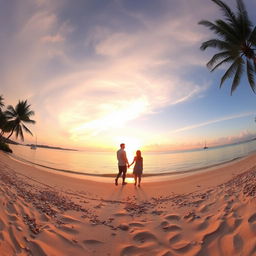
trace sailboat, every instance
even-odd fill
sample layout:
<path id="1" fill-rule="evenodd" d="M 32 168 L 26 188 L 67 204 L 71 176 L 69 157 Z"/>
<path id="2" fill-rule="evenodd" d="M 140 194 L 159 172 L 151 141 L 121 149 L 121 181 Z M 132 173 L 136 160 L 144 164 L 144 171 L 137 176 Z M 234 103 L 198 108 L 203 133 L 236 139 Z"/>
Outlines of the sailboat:
<path id="1" fill-rule="evenodd" d="M 203 149 L 208 149 L 207 145 L 206 147 L 206 143 L 205 141 L 205 145 Z"/>
<path id="2" fill-rule="evenodd" d="M 36 150 L 37 148 L 37 135 L 36 138 L 36 144 L 31 144 L 30 149 Z"/>

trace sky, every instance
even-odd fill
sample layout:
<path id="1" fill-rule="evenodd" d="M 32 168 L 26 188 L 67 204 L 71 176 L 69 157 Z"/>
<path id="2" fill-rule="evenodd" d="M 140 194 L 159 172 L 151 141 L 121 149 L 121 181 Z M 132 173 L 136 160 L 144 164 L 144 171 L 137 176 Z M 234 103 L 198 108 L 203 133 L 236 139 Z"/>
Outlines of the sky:
<path id="1" fill-rule="evenodd" d="M 207 28 L 197 24 L 203 18 L 212 21 L 222 16 L 217 6 L 210 0 L 54 0 L 14 0 L 10 1 L 0 0 L 1 5 L 0 14 L 0 95 L 4 96 L 6 106 L 16 104 L 20 100 L 27 100 L 35 112 L 36 125 L 29 127 L 35 136 L 25 135 L 25 143 L 34 143 L 37 137 L 37 144 L 44 144 L 90 150 L 106 150 L 117 148 L 122 141 L 129 147 L 158 151 L 197 148 L 202 148 L 206 142 L 208 146 L 227 144 L 256 137 L 256 125 L 254 121 L 256 114 L 256 96 L 251 90 L 246 79 L 242 79 L 241 83 L 237 90 L 230 97 L 230 80 L 219 90 L 219 81 L 225 69 L 220 69 L 212 73 L 207 69 L 206 64 L 215 51 L 211 49 L 204 51 L 199 49 L 202 42 L 215 37 Z M 251 20 L 256 24 L 256 0 L 244 0 Z M 235 0 L 225 0 L 230 6 L 235 7 Z"/>

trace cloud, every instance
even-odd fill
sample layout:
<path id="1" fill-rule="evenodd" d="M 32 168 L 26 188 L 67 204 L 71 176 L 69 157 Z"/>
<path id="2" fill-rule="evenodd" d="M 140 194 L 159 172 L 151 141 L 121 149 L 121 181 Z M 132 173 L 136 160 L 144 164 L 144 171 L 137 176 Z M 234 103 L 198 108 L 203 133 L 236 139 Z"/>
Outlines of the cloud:
<path id="1" fill-rule="evenodd" d="M 86 139 L 98 135 L 103 135 L 112 129 L 127 125 L 130 121 L 162 111 L 166 107 L 182 103 L 203 95 L 208 88 L 210 84 L 196 81 L 192 78 L 187 78 L 186 74 L 195 68 L 202 67 L 205 62 L 204 56 L 198 51 L 199 43 L 205 34 L 197 27 L 197 18 L 195 14 L 200 9 L 190 3 L 192 10 L 183 10 L 184 6 L 177 3 L 178 14 L 167 4 L 162 16 L 155 18 L 143 12 L 132 13 L 118 1 L 123 8 L 120 11 L 115 5 L 116 1 L 111 2 L 108 9 L 95 8 L 95 12 L 85 17 L 68 13 L 72 3 L 60 5 L 60 1 L 37 0 L 35 7 L 32 1 L 28 1 L 19 12 L 24 12 L 24 16 L 16 25 L 19 32 L 15 35 L 9 55 L 10 60 L 5 75 L 7 81 L 5 89 L 14 88 L 19 98 L 29 97 L 36 108 L 36 113 L 44 119 L 51 120 L 52 125 L 69 135 L 71 140 L 75 140 L 79 137 Z M 111 12 L 117 8 L 117 16 Z M 77 4 L 76 11 L 81 7 Z"/>
<path id="2" fill-rule="evenodd" d="M 242 131 L 241 130 L 239 134 L 231 135 L 226 137 L 222 137 L 215 139 L 211 141 L 211 145 L 215 146 L 216 145 L 223 145 L 227 144 L 238 143 L 243 141 L 250 140 L 256 137 L 256 134 L 252 132 L 245 130 Z"/>
<path id="3" fill-rule="evenodd" d="M 241 118 L 254 115 L 256 114 L 253 112 L 247 112 L 249 113 L 234 114 L 236 115 L 226 116 L 218 119 L 210 120 L 209 120 L 205 122 L 188 126 L 183 127 L 175 130 L 170 133 L 177 133 L 190 130 L 199 128 L 205 126 L 206 126 L 217 123 L 230 120 Z"/>
<path id="4" fill-rule="evenodd" d="M 61 34 L 58 34 L 54 35 L 48 35 L 43 37 L 42 40 L 44 42 L 50 43 L 54 43 L 63 42 L 64 40 L 63 36 L 59 35 Z"/>

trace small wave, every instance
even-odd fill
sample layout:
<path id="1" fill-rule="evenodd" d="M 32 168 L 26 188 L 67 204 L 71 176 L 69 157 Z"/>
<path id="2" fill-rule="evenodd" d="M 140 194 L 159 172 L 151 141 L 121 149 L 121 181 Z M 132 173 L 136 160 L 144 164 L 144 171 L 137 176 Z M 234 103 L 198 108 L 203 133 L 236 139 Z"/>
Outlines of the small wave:
<path id="1" fill-rule="evenodd" d="M 36 166 L 55 171 L 72 174 L 79 175 L 87 176 L 100 177 L 107 177 L 112 178 L 116 176 L 116 173 L 109 173 L 105 174 L 99 173 L 92 173 L 76 171 L 74 170 L 57 168 L 37 163 L 30 161 L 16 155 L 9 155 L 16 160 Z M 236 157 L 230 160 L 226 161 L 225 161 L 210 165 L 184 170 L 178 171 L 174 171 L 170 172 L 170 171 L 158 173 L 143 173 L 143 177 L 165 176 L 174 176 L 187 174 L 192 173 L 190 174 L 194 173 L 212 168 L 225 164 L 227 164 L 240 159 L 244 157 Z M 126 177 L 133 177 L 133 174 L 129 173 L 127 173 Z"/>

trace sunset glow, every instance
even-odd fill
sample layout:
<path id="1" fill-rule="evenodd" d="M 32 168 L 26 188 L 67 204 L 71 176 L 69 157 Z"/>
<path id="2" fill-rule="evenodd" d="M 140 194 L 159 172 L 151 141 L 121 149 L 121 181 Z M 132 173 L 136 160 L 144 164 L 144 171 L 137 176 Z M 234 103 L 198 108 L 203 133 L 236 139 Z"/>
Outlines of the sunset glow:
<path id="1" fill-rule="evenodd" d="M 242 79 L 241 85 L 231 98 L 229 84 L 223 86 L 222 90 L 218 89 L 221 70 L 213 73 L 207 69 L 206 64 L 212 53 L 199 51 L 200 43 L 212 36 L 210 31 L 198 25 L 198 21 L 204 18 L 211 20 L 218 14 L 214 4 L 205 0 L 141 1 L 80 1 L 75 4 L 71 1 L 47 0 L 25 1 L 22 5 L 16 0 L 17 8 L 9 8 L 10 2 L 6 3 L 6 12 L 1 11 L 2 22 L 1 28 L 4 38 L 1 44 L 2 64 L 0 71 L 1 92 L 8 103 L 14 104 L 20 99 L 27 99 L 35 113 L 36 125 L 30 127 L 33 133 L 37 135 L 38 143 L 96 151 L 116 150 L 121 142 L 126 143 L 129 157 L 133 157 L 137 149 L 160 151 L 196 148 L 201 148 L 206 140 L 212 146 L 236 142 L 256 137 L 254 120 L 256 106 L 255 95 L 251 92 L 246 79 Z M 256 1 L 244 0 L 250 15 L 255 20 L 254 11 L 256 7 Z M 36 139 L 28 135 L 25 142 L 33 143 Z"/>

